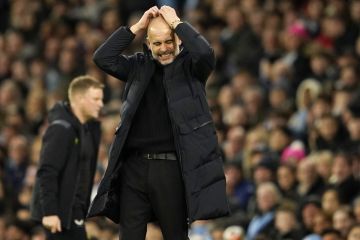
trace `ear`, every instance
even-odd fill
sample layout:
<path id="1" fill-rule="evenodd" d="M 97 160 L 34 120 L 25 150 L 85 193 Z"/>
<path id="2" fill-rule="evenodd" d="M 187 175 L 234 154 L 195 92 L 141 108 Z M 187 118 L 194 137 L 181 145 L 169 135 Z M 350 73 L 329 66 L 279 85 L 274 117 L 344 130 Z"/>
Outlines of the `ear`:
<path id="1" fill-rule="evenodd" d="M 178 34 L 174 34 L 175 36 L 175 41 L 178 46 L 180 46 L 182 42 L 178 36 L 176 35 Z"/>

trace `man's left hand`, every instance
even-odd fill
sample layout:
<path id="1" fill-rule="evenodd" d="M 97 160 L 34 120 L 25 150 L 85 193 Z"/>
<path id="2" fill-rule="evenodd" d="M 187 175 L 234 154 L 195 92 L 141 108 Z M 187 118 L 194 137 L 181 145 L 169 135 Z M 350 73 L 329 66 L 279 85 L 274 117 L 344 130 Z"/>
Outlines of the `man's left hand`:
<path id="1" fill-rule="evenodd" d="M 171 7 L 164 5 L 166 6 L 162 6 L 159 11 L 160 14 L 169 25 L 172 29 L 175 29 L 177 25 L 178 24 L 180 23 L 180 19 L 177 15 L 175 10 Z"/>

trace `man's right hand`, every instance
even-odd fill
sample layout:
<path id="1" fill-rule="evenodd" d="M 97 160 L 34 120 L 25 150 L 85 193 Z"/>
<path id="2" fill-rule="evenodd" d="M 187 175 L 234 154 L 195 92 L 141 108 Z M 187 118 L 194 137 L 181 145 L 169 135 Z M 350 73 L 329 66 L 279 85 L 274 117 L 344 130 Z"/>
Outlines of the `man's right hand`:
<path id="1" fill-rule="evenodd" d="M 47 229 L 51 231 L 51 233 L 61 232 L 61 222 L 58 216 L 56 215 L 52 215 L 50 216 L 44 216 L 42 219 L 42 225 Z"/>
<path id="2" fill-rule="evenodd" d="M 145 12 L 141 18 L 137 23 L 130 27 L 130 30 L 135 34 L 136 34 L 140 31 L 146 30 L 151 19 L 152 18 L 159 16 L 159 10 L 157 6 L 153 6 L 155 7 L 152 7 Z"/>

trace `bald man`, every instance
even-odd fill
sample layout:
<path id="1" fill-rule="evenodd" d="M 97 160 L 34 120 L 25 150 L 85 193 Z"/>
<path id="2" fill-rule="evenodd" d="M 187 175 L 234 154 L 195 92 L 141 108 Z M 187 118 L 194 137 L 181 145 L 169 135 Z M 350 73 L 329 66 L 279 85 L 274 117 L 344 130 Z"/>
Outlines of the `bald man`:
<path id="1" fill-rule="evenodd" d="M 125 82 L 122 99 L 121 116 L 122 120 L 115 132 L 115 137 L 109 153 L 109 163 L 100 185 L 96 196 L 89 210 L 88 216 L 105 216 L 120 224 L 121 240 L 144 240 L 148 223 L 154 221 L 158 222 L 165 240 L 188 240 L 188 227 L 194 220 L 209 219 L 224 216 L 229 213 L 225 192 L 225 180 L 214 126 L 205 95 L 205 83 L 215 64 L 214 52 L 205 39 L 190 25 L 181 21 L 172 7 L 164 6 L 159 9 L 155 6 L 146 11 L 138 22 L 129 28 L 124 26 L 115 31 L 97 50 L 94 55 L 94 61 L 103 71 Z M 142 35 L 147 32 L 146 44 L 142 53 L 136 53 L 129 56 L 122 54 L 131 43 L 136 35 Z"/>

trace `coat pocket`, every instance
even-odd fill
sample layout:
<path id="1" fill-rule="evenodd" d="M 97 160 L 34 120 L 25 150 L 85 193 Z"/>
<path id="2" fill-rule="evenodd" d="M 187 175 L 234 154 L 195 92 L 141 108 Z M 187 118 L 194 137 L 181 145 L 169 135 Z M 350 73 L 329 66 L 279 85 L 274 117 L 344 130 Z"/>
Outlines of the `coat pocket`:
<path id="1" fill-rule="evenodd" d="M 206 115 L 202 115 L 198 117 L 197 117 L 183 123 L 179 124 L 179 130 L 181 134 L 188 134 L 192 132 L 200 129 L 208 125 L 213 125 L 213 121 L 211 117 Z M 212 133 L 214 133 L 215 129 L 213 129 Z"/>

